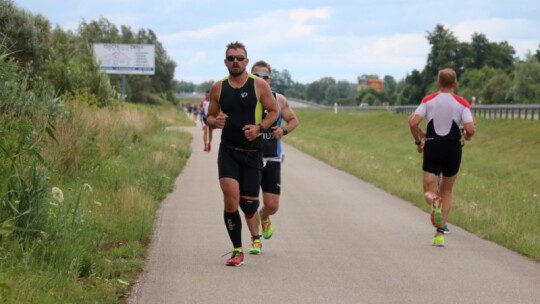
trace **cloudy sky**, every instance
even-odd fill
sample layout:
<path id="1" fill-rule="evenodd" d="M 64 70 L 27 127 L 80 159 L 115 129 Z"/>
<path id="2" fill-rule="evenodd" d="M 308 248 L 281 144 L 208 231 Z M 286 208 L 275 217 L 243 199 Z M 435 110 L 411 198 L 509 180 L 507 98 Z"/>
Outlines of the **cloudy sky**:
<path id="1" fill-rule="evenodd" d="M 524 58 L 527 51 L 535 52 L 540 46 L 540 1 L 536 0 L 370 0 L 253 0 L 249 1 L 191 0 L 13 0 L 17 6 L 35 13 L 41 13 L 54 24 L 66 30 L 76 30 L 81 20 L 90 21 L 104 17 L 117 26 L 127 25 L 135 32 L 141 29 L 151 29 L 157 34 L 167 53 L 176 63 L 175 79 L 198 83 L 223 77 L 228 73 L 223 63 L 225 47 L 230 41 L 241 41 L 246 45 L 251 63 L 261 59 L 268 61 L 273 68 L 281 71 L 288 70 L 294 80 L 307 84 L 326 76 L 355 83 L 358 76 L 364 74 L 390 75 L 400 80 L 413 70 L 423 68 L 430 49 L 426 37 L 427 32 L 432 32 L 437 24 L 443 24 L 455 34 L 460 41 L 470 41 L 471 35 L 476 32 L 485 34 L 491 42 L 506 41 L 515 48 L 517 57 Z"/>

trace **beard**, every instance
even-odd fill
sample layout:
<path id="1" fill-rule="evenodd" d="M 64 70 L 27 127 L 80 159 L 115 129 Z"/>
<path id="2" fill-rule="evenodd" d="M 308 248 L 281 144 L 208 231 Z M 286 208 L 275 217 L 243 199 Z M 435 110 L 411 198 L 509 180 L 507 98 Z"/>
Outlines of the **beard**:
<path id="1" fill-rule="evenodd" d="M 230 68 L 229 71 L 230 76 L 237 77 L 241 75 L 245 70 L 245 69 L 238 68 L 234 69 L 236 68 Z"/>

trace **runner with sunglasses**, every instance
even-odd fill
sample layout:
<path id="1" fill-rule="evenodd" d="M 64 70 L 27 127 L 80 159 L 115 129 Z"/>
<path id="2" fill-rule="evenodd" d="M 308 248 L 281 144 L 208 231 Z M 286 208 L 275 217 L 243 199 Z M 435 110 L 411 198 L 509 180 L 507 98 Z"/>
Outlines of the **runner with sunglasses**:
<path id="1" fill-rule="evenodd" d="M 220 186 L 223 193 L 224 203 L 224 220 L 226 228 L 233 246 L 232 256 L 227 260 L 226 265 L 231 266 L 238 266 L 244 264 L 244 256 L 242 246 L 242 221 L 238 209 L 241 209 L 247 218 L 254 217 L 257 213 L 259 205 L 259 192 L 263 166 L 262 151 L 262 135 L 277 119 L 279 114 L 277 103 L 267 82 L 247 72 L 246 67 L 249 62 L 245 46 L 239 42 L 234 42 L 227 45 L 224 62 L 229 72 L 228 76 L 212 85 L 210 92 L 207 122 L 210 127 L 222 129 L 221 138 L 218 154 L 218 171 Z M 268 112 L 263 119 L 263 108 Z"/>
<path id="2" fill-rule="evenodd" d="M 409 127 L 419 153 L 423 153 L 423 184 L 424 196 L 427 203 L 433 206 L 431 217 L 432 223 L 436 228 L 436 232 L 432 241 L 433 246 L 441 247 L 445 246 L 444 231 L 452 204 L 452 190 L 460 167 L 462 156 L 462 149 L 461 136 L 468 140 L 475 134 L 474 121 L 469 103 L 462 97 L 454 94 L 454 90 L 457 86 L 456 74 L 454 70 L 446 68 L 439 71 L 438 78 L 439 92 L 426 96 L 409 119 Z M 419 127 L 420 123 L 425 117 L 427 121 L 427 129 L 425 133 Z M 439 175 L 441 175 L 439 190 L 440 194 L 437 194 L 437 186 L 439 182 Z M 462 123 L 464 128 L 463 135 L 460 130 Z"/>
<path id="3" fill-rule="evenodd" d="M 260 254 L 262 251 L 262 245 L 259 232 L 259 225 L 262 224 L 262 235 L 266 240 L 272 237 L 274 229 L 269 217 L 278 211 L 281 185 L 281 164 L 284 158 L 281 146 L 281 138 L 291 132 L 298 126 L 299 122 L 297 117 L 284 96 L 273 91 L 272 93 L 278 102 L 280 116 L 276 121 L 263 135 L 263 154 L 264 166 L 261 184 L 261 188 L 263 193 L 263 206 L 259 213 L 260 217 L 256 216 L 249 218 L 246 215 L 246 221 L 252 236 L 252 246 L 249 252 L 251 254 Z M 251 72 L 256 76 L 263 79 L 269 84 L 271 83 L 271 67 L 266 61 L 257 61 L 252 67 Z M 287 126 L 281 126 L 282 120 L 285 120 Z"/>

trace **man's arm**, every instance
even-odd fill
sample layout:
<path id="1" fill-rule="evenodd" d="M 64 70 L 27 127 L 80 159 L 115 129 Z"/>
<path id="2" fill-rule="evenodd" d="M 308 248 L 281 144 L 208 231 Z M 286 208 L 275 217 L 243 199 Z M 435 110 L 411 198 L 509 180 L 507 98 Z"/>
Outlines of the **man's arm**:
<path id="1" fill-rule="evenodd" d="M 264 109 L 266 109 L 267 113 L 264 119 L 260 123 L 264 129 L 270 128 L 272 124 L 276 121 L 279 115 L 279 111 L 277 102 L 273 95 L 270 87 L 267 82 L 260 78 L 256 78 L 257 89 L 260 93 L 260 97 L 259 99 Z"/>
<path id="2" fill-rule="evenodd" d="M 471 138 L 475 133 L 475 127 L 474 122 L 464 123 L 464 136 L 465 140 L 470 140 Z"/>
<path id="3" fill-rule="evenodd" d="M 279 139 L 291 132 L 299 125 L 299 121 L 296 115 L 288 103 L 287 99 L 282 94 L 277 94 L 278 99 L 278 103 L 280 107 L 281 114 L 283 118 L 287 123 L 287 125 L 283 127 L 278 126 L 274 128 L 273 134 L 275 138 Z"/>
<path id="4" fill-rule="evenodd" d="M 267 82 L 260 78 L 255 78 L 256 91 L 260 92 L 259 99 L 264 109 L 266 109 L 267 113 L 264 119 L 257 125 L 247 125 L 243 127 L 244 134 L 246 138 L 250 141 L 254 140 L 259 134 L 262 131 L 261 128 L 266 129 L 270 128 L 272 124 L 276 121 L 279 115 L 277 102 L 272 93 L 270 87 Z"/>
<path id="5" fill-rule="evenodd" d="M 414 113 L 409 117 L 409 123 L 410 131 L 414 139 L 415 143 L 417 147 L 417 150 L 420 154 L 423 150 L 423 146 L 422 142 L 425 138 L 425 133 L 421 130 L 419 126 L 421 121 L 422 121 L 422 117 Z"/>

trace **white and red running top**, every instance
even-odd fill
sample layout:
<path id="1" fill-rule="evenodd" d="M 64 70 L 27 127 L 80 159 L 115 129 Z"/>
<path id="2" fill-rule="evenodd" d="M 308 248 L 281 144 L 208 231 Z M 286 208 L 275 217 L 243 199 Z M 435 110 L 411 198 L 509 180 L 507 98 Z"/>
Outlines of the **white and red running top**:
<path id="1" fill-rule="evenodd" d="M 437 92 L 426 96 L 422 99 L 421 103 L 415 111 L 415 113 L 421 117 L 427 119 L 428 125 L 432 124 L 435 134 L 426 134 L 426 139 L 433 139 L 433 137 L 438 137 L 455 136 L 451 132 L 454 122 L 458 127 L 462 124 L 473 122 L 473 118 L 470 105 L 465 98 L 452 93 Z M 454 134 L 456 135 L 460 136 L 460 134 Z"/>

